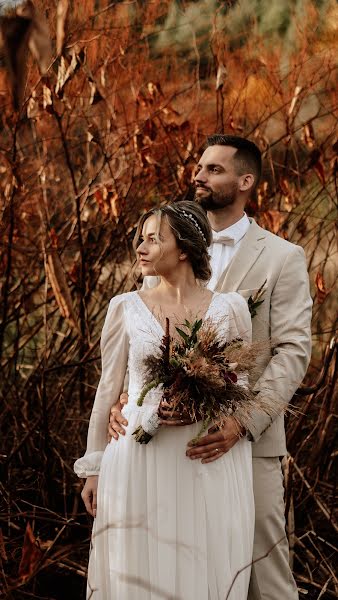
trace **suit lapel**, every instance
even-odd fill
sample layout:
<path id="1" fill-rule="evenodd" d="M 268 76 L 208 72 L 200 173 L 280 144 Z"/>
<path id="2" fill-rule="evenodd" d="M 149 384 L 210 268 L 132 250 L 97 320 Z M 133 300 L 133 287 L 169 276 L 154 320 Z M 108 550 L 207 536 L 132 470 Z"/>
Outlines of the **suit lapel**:
<path id="1" fill-rule="evenodd" d="M 250 270 L 258 258 L 265 246 L 265 240 L 266 234 L 265 230 L 258 226 L 254 220 L 250 218 L 251 224 L 246 234 L 243 239 L 238 251 L 222 274 L 216 286 L 216 291 L 220 292 L 225 291 L 235 291 L 240 288 L 241 283 L 246 275 Z"/>

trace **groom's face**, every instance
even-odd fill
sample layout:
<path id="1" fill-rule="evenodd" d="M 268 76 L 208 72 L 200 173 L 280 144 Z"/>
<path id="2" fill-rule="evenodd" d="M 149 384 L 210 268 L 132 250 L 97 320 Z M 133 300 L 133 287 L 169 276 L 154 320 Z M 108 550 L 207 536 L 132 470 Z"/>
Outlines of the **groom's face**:
<path id="1" fill-rule="evenodd" d="M 230 146 L 215 145 L 207 148 L 202 155 L 197 167 L 197 173 L 194 180 L 195 188 L 195 199 L 205 210 L 210 211 L 218 210 L 234 203 L 238 196 L 239 177 L 235 169 L 235 164 L 233 158 L 237 150 Z"/>

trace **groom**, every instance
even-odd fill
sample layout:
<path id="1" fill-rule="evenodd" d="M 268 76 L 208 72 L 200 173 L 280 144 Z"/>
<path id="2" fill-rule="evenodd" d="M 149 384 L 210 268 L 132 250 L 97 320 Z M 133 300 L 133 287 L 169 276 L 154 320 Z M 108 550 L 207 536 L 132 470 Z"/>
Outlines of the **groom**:
<path id="1" fill-rule="evenodd" d="M 220 292 L 237 291 L 247 299 L 252 298 L 264 283 L 261 302 L 252 321 L 254 341 L 271 340 L 271 350 L 259 355 L 260 374 L 255 384 L 256 393 L 277 397 L 288 403 L 303 379 L 311 357 L 311 300 L 305 258 L 302 248 L 262 229 L 244 213 L 245 206 L 258 184 L 261 172 L 261 153 L 253 142 L 239 137 L 223 135 L 213 135 L 207 139 L 206 148 L 200 159 L 195 180 L 196 191 L 195 199 L 207 212 L 214 235 L 210 249 L 212 273 L 208 288 Z M 297 600 L 298 593 L 289 565 L 289 551 L 285 531 L 283 478 L 280 459 L 286 454 L 284 422 L 283 415 L 273 419 L 258 412 L 254 417 L 249 431 L 239 431 L 236 421 L 230 417 L 222 431 L 210 432 L 195 445 L 187 447 L 187 457 L 205 462 L 216 460 L 238 442 L 239 435 L 246 435 L 252 441 L 254 490 L 256 513 L 253 560 L 269 555 L 253 564 L 248 599 L 253 600 Z M 120 411 L 121 406 L 113 406 L 110 423 L 110 433 L 116 440 L 127 423 Z M 156 278 L 148 278 L 147 286 L 156 284 Z"/>

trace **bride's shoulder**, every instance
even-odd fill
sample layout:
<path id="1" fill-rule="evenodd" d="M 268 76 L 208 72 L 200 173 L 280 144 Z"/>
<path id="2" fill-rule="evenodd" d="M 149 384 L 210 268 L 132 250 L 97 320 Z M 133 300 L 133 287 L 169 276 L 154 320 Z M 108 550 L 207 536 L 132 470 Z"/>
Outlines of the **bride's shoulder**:
<path id="1" fill-rule="evenodd" d="M 127 292 L 119 294 L 111 298 L 109 302 L 108 311 L 110 311 L 118 309 L 119 307 L 123 308 L 127 305 L 134 299 L 137 292 L 133 291 L 134 292 Z"/>
<path id="2" fill-rule="evenodd" d="M 129 321 L 130 313 L 133 309 L 133 305 L 132 300 L 137 292 L 127 292 L 113 296 L 109 302 L 106 314 L 104 329 L 110 328 L 113 326 L 118 329 L 122 327 L 126 327 Z"/>

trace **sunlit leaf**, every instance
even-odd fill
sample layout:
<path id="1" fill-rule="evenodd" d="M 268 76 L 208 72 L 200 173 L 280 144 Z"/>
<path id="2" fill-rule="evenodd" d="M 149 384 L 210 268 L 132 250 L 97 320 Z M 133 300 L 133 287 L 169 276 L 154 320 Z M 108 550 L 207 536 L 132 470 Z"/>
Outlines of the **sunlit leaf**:
<path id="1" fill-rule="evenodd" d="M 96 104 L 101 101 L 103 100 L 103 98 L 96 85 L 93 81 L 89 81 L 90 91 L 90 95 L 89 104 L 92 105 Z"/>
<path id="2" fill-rule="evenodd" d="M 288 112 L 289 116 L 291 116 L 295 108 L 300 92 L 302 91 L 302 87 L 297 85 L 295 88 L 293 97 Z"/>
<path id="3" fill-rule="evenodd" d="M 50 88 L 46 85 L 43 85 L 43 108 L 46 109 L 50 106 L 52 105 L 52 97 Z"/>
<path id="4" fill-rule="evenodd" d="M 39 111 L 39 106 L 38 101 L 37 101 L 35 92 L 34 91 L 31 97 L 30 97 L 28 102 L 27 105 L 27 116 L 29 119 L 38 117 Z"/>
<path id="5" fill-rule="evenodd" d="M 23 582 L 30 578 L 34 573 L 43 555 L 43 553 L 37 544 L 36 539 L 33 533 L 30 523 L 28 521 L 26 528 L 23 546 L 22 549 L 22 555 L 19 567 L 19 576 Z"/>
<path id="6" fill-rule="evenodd" d="M 63 94 L 63 89 L 65 85 L 73 76 L 78 70 L 85 59 L 85 55 L 82 51 L 78 52 L 76 48 L 72 48 L 70 54 L 71 58 L 70 63 L 66 61 L 65 57 L 61 56 L 60 62 L 57 75 L 57 81 L 55 89 L 55 94 L 61 98 Z"/>
<path id="7" fill-rule="evenodd" d="M 217 70 L 216 81 L 216 90 L 218 90 L 222 88 L 226 79 L 228 74 L 225 65 L 222 63 L 220 63 Z"/>
<path id="8" fill-rule="evenodd" d="M 277 210 L 271 209 L 264 212 L 264 217 L 267 223 L 268 227 L 269 230 L 276 234 L 280 231 L 283 221 L 283 215 Z"/>
<path id="9" fill-rule="evenodd" d="M 175 327 L 176 330 L 186 343 L 188 343 L 189 339 L 190 336 L 185 333 L 184 331 L 177 327 Z"/>
<path id="10" fill-rule="evenodd" d="M 69 288 L 63 266 L 56 248 L 51 247 L 47 254 L 46 269 L 46 273 L 51 285 L 61 314 L 69 323 L 74 329 L 78 330 L 77 318 L 74 311 L 73 304 Z"/>
<path id="11" fill-rule="evenodd" d="M 317 175 L 319 179 L 323 186 L 325 186 L 326 180 L 324 166 L 321 160 L 318 160 L 316 164 L 315 164 L 313 168 Z"/>
<path id="12" fill-rule="evenodd" d="M 315 282 L 317 290 L 317 299 L 319 304 L 323 303 L 330 292 L 332 290 L 328 290 L 326 287 L 323 274 L 321 272 L 317 272 Z"/>
<path id="13" fill-rule="evenodd" d="M 118 194 L 114 192 L 114 194 L 110 196 L 109 200 L 110 200 L 111 211 L 114 218 L 118 219 L 121 213 L 122 206 L 122 202 Z"/>

